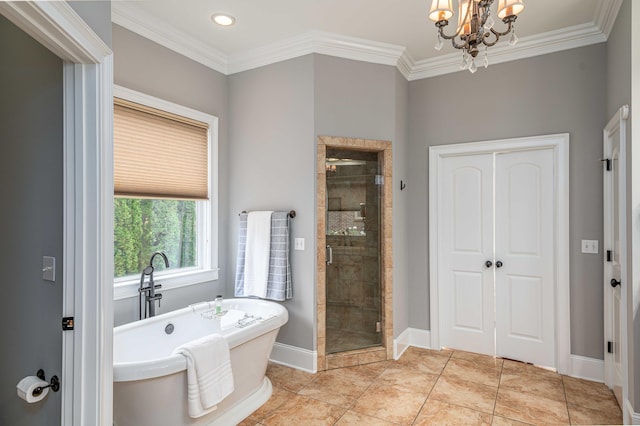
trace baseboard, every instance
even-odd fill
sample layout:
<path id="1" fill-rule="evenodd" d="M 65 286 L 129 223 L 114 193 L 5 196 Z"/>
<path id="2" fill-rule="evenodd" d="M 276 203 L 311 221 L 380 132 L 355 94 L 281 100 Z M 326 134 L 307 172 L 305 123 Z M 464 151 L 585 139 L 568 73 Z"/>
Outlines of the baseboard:
<path id="1" fill-rule="evenodd" d="M 605 361 L 572 354 L 570 357 L 570 363 L 571 369 L 568 375 L 573 377 L 585 379 L 598 382 L 604 382 L 604 362 Z"/>
<path id="2" fill-rule="evenodd" d="M 412 346 L 426 349 L 430 349 L 430 331 L 409 327 L 402 332 L 394 341 L 394 359 L 399 359 L 400 357 L 409 346 Z"/>
<path id="3" fill-rule="evenodd" d="M 275 342 L 270 357 L 271 362 L 314 373 L 317 372 L 317 352 L 281 343 Z M 604 382 L 604 361 L 577 355 L 570 355 L 570 376 L 598 382 Z M 408 347 L 412 346 L 426 349 L 430 349 L 430 331 L 426 330 L 408 327 L 393 340 L 394 348 L 394 359 L 398 360 Z M 631 410 L 630 418 L 635 419 L 640 424 L 640 414 L 636 413 Z"/>
<path id="4" fill-rule="evenodd" d="M 640 413 L 634 411 L 634 409 L 630 401 L 627 399 L 624 403 L 625 408 L 623 411 L 623 420 L 624 424 L 640 425 Z"/>
<path id="5" fill-rule="evenodd" d="M 281 343 L 275 342 L 270 356 L 270 360 L 275 363 L 313 373 L 317 373 L 317 352 Z"/>

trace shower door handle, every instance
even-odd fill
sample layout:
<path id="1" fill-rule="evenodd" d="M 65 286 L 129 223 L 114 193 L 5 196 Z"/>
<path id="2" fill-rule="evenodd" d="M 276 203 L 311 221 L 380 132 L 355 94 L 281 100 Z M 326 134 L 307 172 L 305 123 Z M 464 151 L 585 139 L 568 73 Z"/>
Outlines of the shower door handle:
<path id="1" fill-rule="evenodd" d="M 331 265 L 333 261 L 333 253 L 332 249 L 330 245 L 328 245 L 326 246 L 327 250 L 327 259 L 326 261 L 327 265 Z"/>

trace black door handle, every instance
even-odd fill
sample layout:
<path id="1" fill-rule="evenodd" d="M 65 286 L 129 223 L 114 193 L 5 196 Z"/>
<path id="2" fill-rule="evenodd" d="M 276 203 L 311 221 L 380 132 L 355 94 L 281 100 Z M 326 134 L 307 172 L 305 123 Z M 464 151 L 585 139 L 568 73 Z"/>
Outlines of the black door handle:
<path id="1" fill-rule="evenodd" d="M 496 268 L 501 268 L 503 266 L 503 262 L 499 260 L 496 263 Z"/>
<path id="2" fill-rule="evenodd" d="M 490 268 L 493 264 L 491 260 L 487 260 L 485 263 L 486 268 Z"/>
<path id="3" fill-rule="evenodd" d="M 621 285 L 621 281 L 614 278 L 612 278 L 610 282 L 610 285 L 614 288 L 620 285 Z"/>

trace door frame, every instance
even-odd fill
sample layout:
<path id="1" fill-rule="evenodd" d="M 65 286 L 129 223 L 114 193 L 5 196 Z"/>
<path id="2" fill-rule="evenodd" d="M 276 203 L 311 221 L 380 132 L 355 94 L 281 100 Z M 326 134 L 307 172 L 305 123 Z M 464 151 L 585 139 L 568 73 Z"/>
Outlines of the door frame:
<path id="1" fill-rule="evenodd" d="M 75 317 L 75 331 L 62 332 L 61 413 L 61 425 L 112 424 L 113 249 L 112 214 L 113 203 L 112 116 L 113 52 L 66 2 L 0 2 L 0 13 L 13 23 L 63 60 L 63 211 L 63 298 L 62 315 Z"/>
<path id="2" fill-rule="evenodd" d="M 621 292 L 620 323 L 621 345 L 620 349 L 622 369 L 622 403 L 628 400 L 629 379 L 628 373 L 627 306 L 629 284 L 627 271 L 627 239 L 626 180 L 627 176 L 626 153 L 626 125 L 629 114 L 629 105 L 623 105 L 610 120 L 603 130 L 603 159 L 611 158 L 612 150 L 612 137 L 617 131 L 619 135 L 619 180 L 618 184 L 619 200 L 619 208 L 620 259 L 624 262 L 621 269 L 621 281 L 622 285 Z M 607 352 L 607 341 L 611 340 L 613 314 L 610 309 L 612 296 L 609 283 L 611 276 L 611 266 L 604 256 L 604 270 L 603 283 L 605 287 L 604 296 L 604 383 L 611 388 L 613 384 L 613 356 Z M 612 247 L 606 231 L 608 224 L 612 217 L 613 210 L 607 200 L 603 199 L 605 238 L 603 242 L 605 250 Z M 603 197 L 610 185 L 611 174 L 604 172 L 603 177 Z"/>
<path id="3" fill-rule="evenodd" d="M 392 174 L 392 141 L 317 135 L 316 201 L 316 218 L 317 222 L 316 253 L 317 258 L 316 275 L 316 358 L 315 371 L 322 371 L 338 367 L 354 366 L 393 358 L 393 236 L 392 197 L 393 193 Z M 326 197 L 326 148 L 339 148 L 379 153 L 381 158 L 384 181 L 382 193 L 381 259 L 380 271 L 381 275 L 381 304 L 382 339 L 381 346 L 327 355 L 326 349 L 326 212 L 328 207 Z"/>
<path id="4" fill-rule="evenodd" d="M 440 194 L 442 163 L 443 158 L 451 156 L 468 155 L 496 152 L 512 152 L 537 149 L 552 149 L 554 153 L 555 193 L 554 225 L 556 238 L 554 242 L 555 254 L 555 351 L 556 367 L 559 373 L 565 374 L 570 371 L 570 276 L 569 261 L 570 257 L 569 230 L 569 133 L 455 144 L 429 147 L 429 238 L 430 328 L 431 348 L 436 349 L 440 347 L 439 293 L 438 288 L 439 264 L 438 235 L 440 227 L 437 205 Z"/>

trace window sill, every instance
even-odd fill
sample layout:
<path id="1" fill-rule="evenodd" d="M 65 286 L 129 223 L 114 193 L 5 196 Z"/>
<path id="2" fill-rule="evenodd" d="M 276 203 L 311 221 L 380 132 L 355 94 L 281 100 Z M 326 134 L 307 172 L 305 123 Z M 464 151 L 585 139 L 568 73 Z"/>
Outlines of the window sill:
<path id="1" fill-rule="evenodd" d="M 157 290 L 159 292 L 203 283 L 218 280 L 219 269 L 217 269 L 191 271 L 168 274 L 159 274 L 154 277 L 155 284 L 161 284 L 162 288 Z M 140 283 L 139 278 L 130 280 L 114 283 L 114 300 L 120 300 L 139 296 L 138 290 Z"/>

